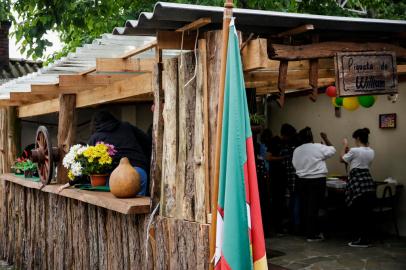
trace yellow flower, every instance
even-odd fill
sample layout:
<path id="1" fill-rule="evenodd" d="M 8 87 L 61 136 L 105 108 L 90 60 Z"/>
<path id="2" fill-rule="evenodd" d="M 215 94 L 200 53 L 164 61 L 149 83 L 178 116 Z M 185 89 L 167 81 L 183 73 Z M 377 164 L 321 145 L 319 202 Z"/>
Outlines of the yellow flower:
<path id="1" fill-rule="evenodd" d="M 68 177 L 70 180 L 74 180 L 75 177 L 71 170 L 69 170 L 68 173 Z"/>

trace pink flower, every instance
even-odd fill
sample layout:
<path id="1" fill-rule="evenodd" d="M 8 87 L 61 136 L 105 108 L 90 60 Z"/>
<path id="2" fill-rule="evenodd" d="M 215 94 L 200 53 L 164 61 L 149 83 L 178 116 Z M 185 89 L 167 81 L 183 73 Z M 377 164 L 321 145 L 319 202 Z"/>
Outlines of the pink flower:
<path id="1" fill-rule="evenodd" d="M 117 152 L 117 150 L 116 150 L 114 145 L 102 142 L 103 141 L 100 141 L 96 143 L 96 145 L 101 144 L 102 144 L 106 145 L 108 149 L 108 153 L 110 156 L 114 156 Z"/>

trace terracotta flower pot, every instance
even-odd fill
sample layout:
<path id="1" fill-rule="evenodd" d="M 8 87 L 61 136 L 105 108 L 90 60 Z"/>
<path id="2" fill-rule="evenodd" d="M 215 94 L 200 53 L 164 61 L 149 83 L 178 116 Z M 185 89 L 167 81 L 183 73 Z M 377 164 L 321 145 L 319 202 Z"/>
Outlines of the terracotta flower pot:
<path id="1" fill-rule="evenodd" d="M 90 175 L 91 183 L 92 186 L 102 186 L 106 185 L 107 180 L 108 176 L 108 174 L 102 174 L 100 175 Z"/>
<path id="2" fill-rule="evenodd" d="M 111 193 L 115 196 L 119 198 L 128 198 L 135 197 L 137 193 L 141 190 L 141 185 L 140 176 L 138 172 L 133 168 L 128 159 L 125 157 L 120 160 L 120 163 L 111 174 L 109 182 L 110 188 Z"/>

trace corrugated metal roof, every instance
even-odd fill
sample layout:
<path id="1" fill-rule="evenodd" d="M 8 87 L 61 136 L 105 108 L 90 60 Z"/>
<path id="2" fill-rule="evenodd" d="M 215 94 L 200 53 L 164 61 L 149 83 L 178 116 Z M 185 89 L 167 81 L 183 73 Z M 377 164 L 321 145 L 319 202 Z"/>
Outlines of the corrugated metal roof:
<path id="1" fill-rule="evenodd" d="M 239 30 L 254 33 L 271 33 L 282 28 L 291 28 L 306 24 L 313 24 L 316 29 L 323 30 L 355 31 L 374 32 L 406 32 L 406 21 L 345 17 L 327 16 L 269 11 L 259 10 L 242 9 L 234 8 L 233 13 L 236 18 L 236 26 Z M 112 34 L 123 35 L 155 35 L 157 30 L 175 30 L 186 24 L 203 17 L 210 17 L 212 21 L 211 27 L 220 28 L 222 23 L 223 11 L 222 7 L 183 4 L 159 2 L 155 5 L 153 13 L 145 12 L 140 14 L 138 20 L 130 20 L 126 22 L 125 27 L 116 27 Z"/>
<path id="2" fill-rule="evenodd" d="M 34 61 L 22 59 L 17 59 L 11 58 L 8 63 L 4 66 L 0 68 L 0 85 L 5 83 L 6 82 L 11 80 L 28 74 L 34 72 L 38 71 L 42 66 L 42 62 L 38 61 Z"/>
<path id="3" fill-rule="evenodd" d="M 11 92 L 31 92 L 31 84 L 55 84 L 59 83 L 59 75 L 78 74 L 92 68 L 96 67 L 96 58 L 118 58 L 129 51 L 142 46 L 156 39 L 155 37 L 145 36 L 118 36 L 110 34 L 103 34 L 101 38 L 95 40 L 90 44 L 86 44 L 82 47 L 78 47 L 74 53 L 70 53 L 65 57 L 35 72 L 7 82 L 0 86 L 0 99 L 9 99 Z M 133 57 L 136 58 L 151 58 L 155 56 L 155 50 L 151 49 Z M 175 51 L 166 51 L 163 56 L 168 57 L 179 54 Z"/>

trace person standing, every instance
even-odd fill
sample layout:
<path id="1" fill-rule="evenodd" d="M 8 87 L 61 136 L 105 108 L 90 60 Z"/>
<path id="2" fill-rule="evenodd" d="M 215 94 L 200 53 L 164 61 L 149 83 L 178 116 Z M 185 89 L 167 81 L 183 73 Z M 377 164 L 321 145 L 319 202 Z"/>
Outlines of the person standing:
<path id="1" fill-rule="evenodd" d="M 313 242 L 320 241 L 324 239 L 318 223 L 318 213 L 325 195 L 326 181 L 326 176 L 328 172 L 325 160 L 332 157 L 336 153 L 336 149 L 331 143 L 325 133 L 320 134 L 325 144 L 314 143 L 312 131 L 308 126 L 299 132 L 299 138 L 301 145 L 294 150 L 293 155 L 292 163 L 296 171 L 298 178 L 297 184 L 302 208 L 302 220 L 305 226 L 306 237 L 308 242 Z"/>
<path id="2" fill-rule="evenodd" d="M 297 178 L 295 169 L 292 163 L 293 153 L 297 146 L 297 130 L 291 125 L 286 123 L 281 126 L 281 130 L 280 130 L 282 142 L 281 155 L 283 158 L 282 162 L 283 168 L 283 174 L 284 180 L 287 185 L 288 206 L 289 210 L 289 224 L 290 228 L 293 233 L 297 233 L 299 231 L 300 219 L 300 202 L 299 197 L 296 186 Z"/>
<path id="3" fill-rule="evenodd" d="M 364 128 L 362 129 L 357 129 L 352 136 L 354 138 L 356 147 L 349 149 L 348 144 L 348 140 L 344 139 L 344 147 L 341 156 L 342 161 L 349 165 L 349 169 L 348 182 L 346 187 L 345 196 L 346 203 L 351 211 L 353 218 L 353 228 L 357 239 L 347 244 L 352 247 L 369 247 L 369 241 L 368 237 L 371 217 L 374 203 L 376 196 L 376 190 L 374 182 L 370 172 L 370 166 L 374 158 L 375 154 L 374 150 L 369 147 L 369 136 L 370 132 L 368 128 Z"/>

